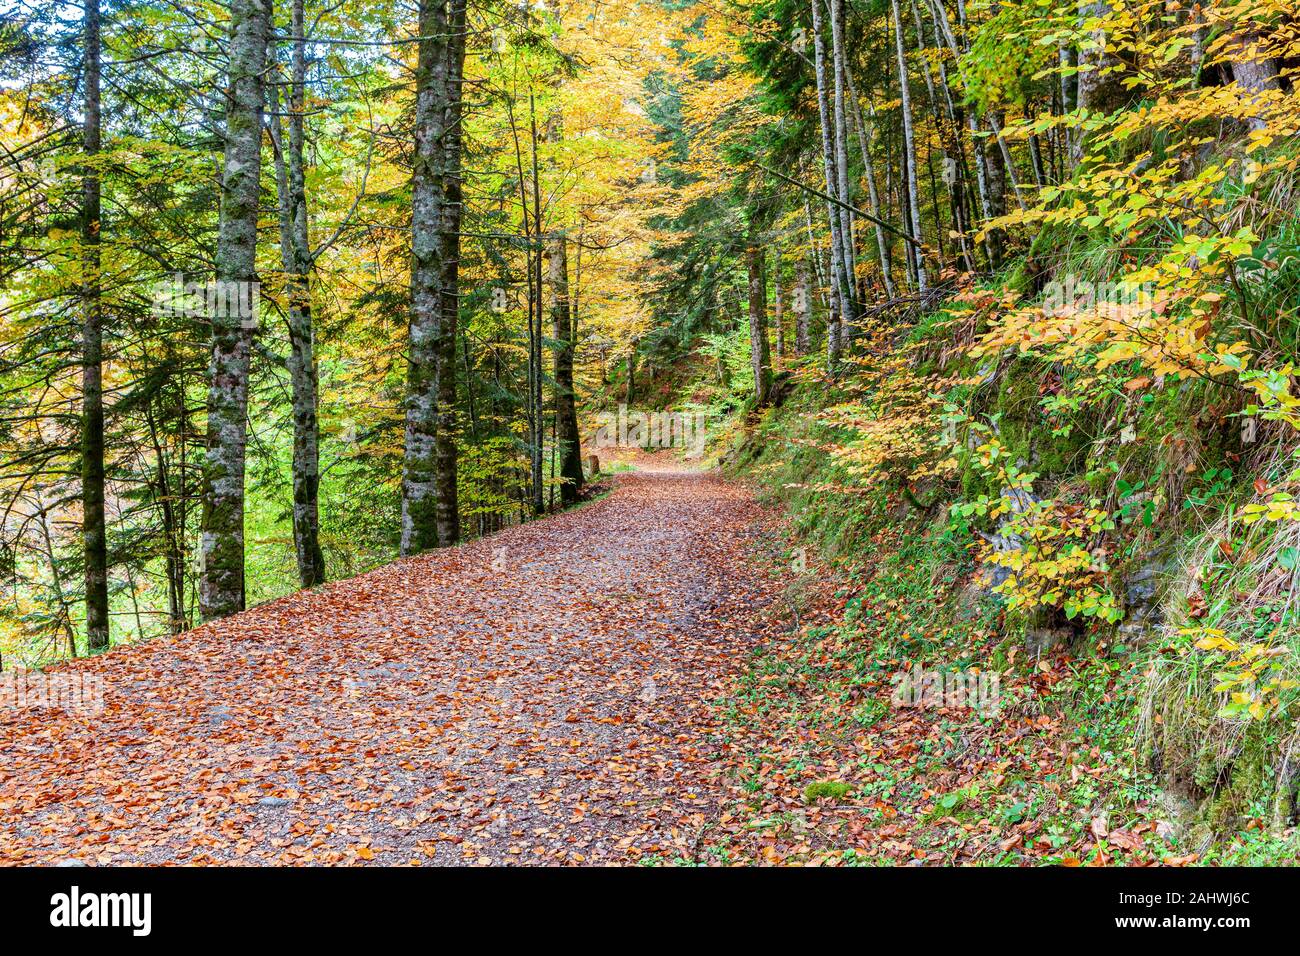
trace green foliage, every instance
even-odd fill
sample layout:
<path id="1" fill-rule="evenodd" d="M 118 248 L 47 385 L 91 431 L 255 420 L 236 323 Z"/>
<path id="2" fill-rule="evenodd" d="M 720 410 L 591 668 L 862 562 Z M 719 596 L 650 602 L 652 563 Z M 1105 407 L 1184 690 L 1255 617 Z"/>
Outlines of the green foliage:
<path id="1" fill-rule="evenodd" d="M 811 804 L 821 799 L 829 799 L 836 802 L 841 800 L 851 792 L 853 788 L 850 784 L 838 781 L 818 781 L 806 785 L 803 791 L 803 798 L 805 802 Z"/>
<path id="2" fill-rule="evenodd" d="M 1032 97 L 1043 95 L 1042 71 L 1056 60 L 1056 48 L 1041 42 L 1048 33 L 1055 5 L 1051 0 L 1028 0 L 1024 2 L 995 5 L 996 13 L 979 24 L 974 33 L 970 48 L 960 59 L 960 71 L 968 103 L 972 104 L 982 113 L 1011 106 L 1023 109 Z"/>

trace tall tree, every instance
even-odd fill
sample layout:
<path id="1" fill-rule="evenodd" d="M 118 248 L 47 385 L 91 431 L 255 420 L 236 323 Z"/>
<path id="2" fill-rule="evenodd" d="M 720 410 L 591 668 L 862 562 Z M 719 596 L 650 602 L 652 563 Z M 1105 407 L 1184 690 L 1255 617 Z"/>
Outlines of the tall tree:
<path id="1" fill-rule="evenodd" d="M 754 374 L 756 407 L 761 408 L 769 404 L 771 396 L 772 377 L 766 317 L 766 284 L 764 251 L 756 224 L 751 217 L 746 254 L 746 263 L 748 278 L 748 311 L 752 369 Z"/>
<path id="2" fill-rule="evenodd" d="M 250 355 L 256 305 L 256 257 L 265 66 L 270 22 L 270 0 L 232 0 L 228 48 L 229 56 L 224 155 L 216 260 L 218 298 L 241 303 L 242 307 L 221 307 L 211 310 L 212 348 L 209 370 L 207 448 L 204 466 L 199 612 L 205 621 L 235 613 L 245 607 L 244 488 Z"/>
<path id="3" fill-rule="evenodd" d="M 846 103 L 847 93 L 847 60 L 844 18 L 845 14 L 845 0 L 830 0 L 830 9 L 834 98 L 833 103 L 834 155 L 837 195 L 841 201 L 837 208 L 842 266 L 844 274 L 843 308 L 839 333 L 842 340 L 847 343 L 858 318 L 853 220 L 850 210 L 851 195 L 849 177 L 847 140 L 848 128 Z"/>
<path id="4" fill-rule="evenodd" d="M 551 293 L 551 328 L 554 345 L 554 362 L 556 434 L 560 457 L 559 475 L 565 481 L 561 488 L 561 500 L 566 506 L 575 502 L 583 482 L 580 442 L 574 388 L 574 339 L 568 273 L 567 238 L 562 231 L 552 236 L 548 260 L 548 270 Z"/>
<path id="5" fill-rule="evenodd" d="M 574 387 L 574 338 L 568 272 L 567 238 L 562 230 L 553 234 L 549 242 L 548 274 L 551 297 L 550 309 L 552 338 L 554 343 L 554 364 L 556 435 L 560 456 L 559 474 L 565 483 L 561 486 L 561 501 L 566 506 L 575 502 L 583 482 L 580 445 Z M 552 124 L 552 136 L 558 137 L 556 119 Z"/>
<path id="6" fill-rule="evenodd" d="M 922 235 L 919 193 L 920 193 L 918 163 L 904 39 L 904 30 L 898 0 L 891 0 L 901 101 L 903 134 L 903 146 L 909 219 L 911 224 L 910 233 L 920 241 Z M 929 283 L 922 247 L 916 247 L 917 288 L 923 295 L 928 289 Z"/>
<path id="7" fill-rule="evenodd" d="M 530 297 L 530 348 L 529 361 L 532 374 L 530 380 L 533 434 L 531 444 L 531 480 L 532 508 L 534 515 L 541 515 L 545 509 L 545 496 L 543 472 L 545 428 L 543 381 L 543 341 L 544 319 L 543 264 L 544 224 L 538 154 L 539 140 L 536 116 L 535 94 L 529 91 L 531 202 L 534 218 L 532 231 L 534 240 L 530 245 L 530 287 L 533 293 Z"/>
<path id="8" fill-rule="evenodd" d="M 830 236 L 830 296 L 827 326 L 827 363 L 833 369 L 839 364 L 841 339 L 837 317 L 844 315 L 843 305 L 851 300 L 850 287 L 851 283 L 843 256 L 842 224 L 839 191 L 839 180 L 836 168 L 833 127 L 834 119 L 830 104 L 825 45 L 823 35 L 822 0 L 811 0 L 814 41 L 814 68 L 822 146 L 823 165 Z"/>
<path id="9" fill-rule="evenodd" d="M 444 122 L 443 181 L 444 196 L 441 274 L 441 319 L 436 342 L 437 366 L 438 427 L 435 443 L 437 536 L 440 546 L 452 546 L 461 539 L 457 469 L 457 349 L 460 298 L 461 230 L 463 203 L 462 139 L 464 67 L 467 33 L 467 0 L 449 0 L 447 94 Z"/>
<path id="10" fill-rule="evenodd" d="M 454 543 L 459 539 L 455 439 L 455 322 L 457 297 L 460 169 L 459 132 L 452 136 L 452 126 L 459 126 L 464 44 L 464 0 L 422 0 L 419 7 L 412 196 L 411 292 L 402 509 L 401 550 L 404 555 Z"/>
<path id="11" fill-rule="evenodd" d="M 82 345 L 83 405 L 81 436 L 81 455 L 86 621 L 88 649 L 93 652 L 107 648 L 110 639 L 108 610 L 104 424 L 102 373 L 103 357 L 103 318 L 101 298 L 101 178 L 96 164 L 101 145 L 101 22 L 99 0 L 84 0 L 84 151 L 87 162 L 83 171 L 82 232 L 83 254 L 82 271 L 83 340 Z"/>
<path id="12" fill-rule="evenodd" d="M 289 362 L 293 427 L 292 479 L 293 489 L 293 533 L 300 584 L 307 589 L 325 581 L 325 561 L 319 538 L 319 482 L 318 374 L 316 365 L 310 277 L 313 257 L 309 241 L 304 152 L 305 129 L 306 46 L 304 0 L 293 0 L 290 25 L 292 46 L 287 141 L 284 135 L 278 95 L 272 97 L 276 113 L 271 122 L 279 203 L 281 258 L 286 277 L 290 349 Z"/>
<path id="13" fill-rule="evenodd" d="M 892 274 L 892 256 L 882 217 L 882 209 L 874 164 L 871 157 L 870 141 L 857 90 L 850 71 L 846 71 L 851 109 L 850 116 L 855 124 L 864 178 L 868 187 L 869 209 L 873 217 L 879 263 L 886 295 L 892 299 L 896 294 Z"/>

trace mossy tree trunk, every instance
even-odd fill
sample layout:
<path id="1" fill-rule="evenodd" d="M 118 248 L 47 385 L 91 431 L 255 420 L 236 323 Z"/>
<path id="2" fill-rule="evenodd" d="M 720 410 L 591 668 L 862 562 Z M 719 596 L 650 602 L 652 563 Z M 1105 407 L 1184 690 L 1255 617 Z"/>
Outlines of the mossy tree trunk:
<path id="1" fill-rule="evenodd" d="M 460 539 L 457 463 L 457 344 L 459 309 L 460 230 L 463 212 L 462 135 L 464 66 L 466 43 L 466 0 L 449 0 L 449 25 L 447 85 L 445 124 L 443 230 L 441 274 L 441 322 L 437 338 L 438 429 L 435 444 L 436 478 L 436 519 L 438 543 L 444 547 L 456 544 Z"/>
<path id="2" fill-rule="evenodd" d="M 568 275 L 567 242 L 565 235 L 561 232 L 552 236 L 548 256 L 548 274 L 551 297 L 550 307 L 554 357 L 556 437 L 561 453 L 559 472 L 564 481 L 560 490 L 562 504 L 567 506 L 575 503 L 583 482 L 583 476 L 574 389 L 574 346 Z M 559 140 L 558 121 L 552 121 L 550 135 L 553 143 Z"/>
<path id="3" fill-rule="evenodd" d="M 310 279 L 313 257 L 310 249 L 304 167 L 306 56 L 306 44 L 303 0 L 293 0 L 291 16 L 292 49 L 287 142 L 282 131 L 283 122 L 279 114 L 270 121 L 273 139 L 277 146 L 275 163 L 279 201 L 281 257 L 286 276 L 290 346 L 289 365 L 293 427 L 292 480 L 293 484 L 293 532 L 300 585 L 307 589 L 325 581 L 325 562 L 319 539 L 319 483 L 318 377 L 315 358 Z M 278 111 L 279 94 L 272 94 L 271 101 Z"/>
<path id="4" fill-rule="evenodd" d="M 766 285 L 764 253 L 757 230 L 751 224 L 746 259 L 748 278 L 748 311 L 752 366 L 754 371 L 756 405 L 761 408 L 769 404 L 772 384 L 772 376 L 768 342 L 766 312 Z"/>
<path id="5" fill-rule="evenodd" d="M 245 607 L 244 492 L 248 382 L 253 320 L 242 309 L 218 308 L 212 316 L 212 349 L 209 370 L 207 445 L 203 481 L 203 507 L 199 598 L 201 618 L 206 621 L 238 612 Z M 216 257 L 217 279 L 226 295 L 256 306 L 251 290 L 256 279 L 256 255 L 259 197 L 264 69 L 270 23 L 269 0 L 233 0 L 229 38 L 229 73 L 221 206 Z"/>
<path id="6" fill-rule="evenodd" d="M 420 5 L 412 195 L 412 257 L 401 541 L 403 555 L 456 543 L 459 537 L 455 435 L 455 356 L 459 258 L 460 184 L 460 98 L 464 51 L 464 0 L 422 0 Z"/>

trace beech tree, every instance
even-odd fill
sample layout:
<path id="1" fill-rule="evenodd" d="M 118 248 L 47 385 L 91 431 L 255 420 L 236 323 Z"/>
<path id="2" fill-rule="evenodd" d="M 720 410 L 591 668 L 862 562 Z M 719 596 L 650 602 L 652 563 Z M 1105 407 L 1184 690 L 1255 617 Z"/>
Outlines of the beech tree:
<path id="1" fill-rule="evenodd" d="M 325 582 L 325 561 L 319 538 L 319 475 L 318 377 L 315 354 L 310 275 L 315 254 L 310 244 L 305 176 L 305 135 L 307 42 L 303 0 L 292 0 L 290 26 L 292 50 L 288 88 L 288 137 L 284 136 L 278 87 L 273 86 L 270 132 L 275 151 L 274 159 L 279 215 L 280 250 L 286 285 L 290 354 L 288 364 L 292 395 L 293 441 L 292 468 L 293 500 L 293 534 L 300 584 L 306 588 Z"/>
<path id="2" fill-rule="evenodd" d="M 228 40 L 228 92 L 225 117 L 220 219 L 215 260 L 217 287 L 227 305 L 210 311 L 212 346 L 209 368 L 207 441 L 203 477 L 203 505 L 199 602 L 201 617 L 207 621 L 241 611 L 245 605 L 245 470 L 250 363 L 256 305 L 258 217 L 260 199 L 262 126 L 267 45 L 271 27 L 270 0 L 233 0 Z M 232 297 L 253 310 L 228 307 Z"/>
<path id="3" fill-rule="evenodd" d="M 456 477 L 456 327 L 459 305 L 459 236 L 462 196 L 460 181 L 461 102 L 465 45 L 465 0 L 423 0 L 419 9 L 418 62 L 416 76 L 415 148 L 412 168 L 411 291 L 401 546 L 404 555 L 458 542 L 460 535 Z"/>

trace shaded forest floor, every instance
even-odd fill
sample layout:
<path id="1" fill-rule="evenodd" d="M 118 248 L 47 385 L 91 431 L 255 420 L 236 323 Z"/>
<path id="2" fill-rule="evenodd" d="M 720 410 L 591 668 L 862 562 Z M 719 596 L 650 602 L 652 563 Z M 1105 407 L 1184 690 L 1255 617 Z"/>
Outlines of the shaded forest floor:
<path id="1" fill-rule="evenodd" d="M 718 698 L 766 627 L 777 583 L 750 561 L 746 547 L 764 525 L 764 511 L 738 486 L 688 471 L 620 475 L 608 498 L 455 549 L 402 560 L 367 574 L 280 600 L 173 639 L 152 641 L 67 666 L 103 677 L 104 711 L 92 719 L 33 707 L 0 716 L 0 859 L 10 863 L 409 863 L 601 862 L 694 858 L 702 832 L 719 813 L 710 779 Z"/>

